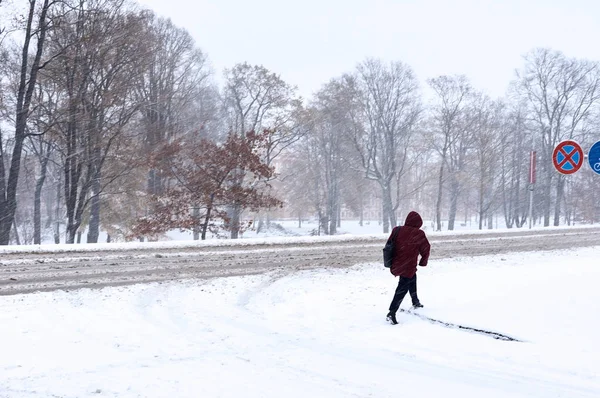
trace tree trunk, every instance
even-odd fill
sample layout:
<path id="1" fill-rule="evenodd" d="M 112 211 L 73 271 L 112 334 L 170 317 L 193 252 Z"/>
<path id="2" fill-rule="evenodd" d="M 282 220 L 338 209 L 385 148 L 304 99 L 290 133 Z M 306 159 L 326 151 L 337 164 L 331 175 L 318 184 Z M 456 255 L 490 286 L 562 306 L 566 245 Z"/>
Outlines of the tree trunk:
<path id="1" fill-rule="evenodd" d="M 550 215 L 551 199 L 550 195 L 551 193 L 549 184 L 547 182 L 547 187 L 544 187 L 544 191 L 543 208 L 544 227 L 548 227 L 550 224 Z"/>
<path id="2" fill-rule="evenodd" d="M 41 167 L 40 176 L 37 180 L 34 195 L 34 244 L 41 244 L 41 195 L 43 186 L 46 178 L 48 158 L 47 157 L 42 160 Z"/>
<path id="3" fill-rule="evenodd" d="M 193 212 L 193 219 L 195 220 L 193 228 L 193 240 L 199 240 L 200 236 L 200 211 L 199 207 L 195 206 L 194 205 Z"/>
<path id="4" fill-rule="evenodd" d="M 87 237 L 87 243 L 97 243 L 99 238 L 99 231 L 101 210 L 100 191 L 101 189 L 100 172 L 96 166 L 96 175 L 92 183 L 92 195 L 90 207 L 90 212 L 89 231 Z"/>
<path id="5" fill-rule="evenodd" d="M 328 189 L 328 203 L 327 207 L 328 211 L 327 218 L 328 216 L 328 234 L 333 235 L 337 233 L 338 217 L 339 213 L 338 208 L 339 197 L 338 199 L 339 191 L 337 188 L 337 184 L 335 180 L 335 175 L 333 175 L 330 180 L 332 181 Z"/>
<path id="6" fill-rule="evenodd" d="M 441 231 L 442 226 L 441 223 L 441 210 L 443 195 L 443 188 L 444 166 L 444 160 L 442 159 L 438 181 L 438 192 L 436 204 L 436 231 Z"/>
<path id="7" fill-rule="evenodd" d="M 240 222 L 242 209 L 238 203 L 234 202 L 231 206 L 230 213 L 229 228 L 230 226 L 230 235 L 231 239 L 239 239 Z M 238 168 L 234 172 L 234 184 L 236 188 L 242 187 L 243 182 L 245 177 L 245 172 Z"/>
<path id="8" fill-rule="evenodd" d="M 19 83 L 17 94 L 14 145 L 9 170 L 8 181 L 5 183 L 4 150 L 0 150 L 0 245 L 7 245 L 10 240 L 10 233 L 14 220 L 17 205 L 16 198 L 21 162 L 23 143 L 26 136 L 26 130 L 27 120 L 29 116 L 31 100 L 36 83 L 48 25 L 46 18 L 50 4 L 49 0 L 45 0 L 41 9 L 36 29 L 32 27 L 35 14 L 36 2 L 30 0 L 30 5 L 24 42 L 22 50 L 22 56 Z M 30 51 L 29 46 L 31 38 L 37 34 L 37 49 L 31 66 L 28 70 Z"/>
<path id="9" fill-rule="evenodd" d="M 362 191 L 360 196 L 359 213 L 359 225 L 362 227 L 364 223 L 364 207 L 363 202 Z"/>
<path id="10" fill-rule="evenodd" d="M 15 240 L 17 245 L 19 245 L 21 244 L 19 235 L 17 225 L 17 219 L 16 215 L 13 219 L 14 224 Z"/>
<path id="11" fill-rule="evenodd" d="M 451 188 L 450 206 L 449 213 L 448 226 L 448 230 L 454 230 L 454 226 L 456 217 L 458 200 L 459 192 L 459 183 L 455 179 L 452 183 Z"/>
<path id="12" fill-rule="evenodd" d="M 395 219 L 392 214 L 392 209 L 391 188 L 389 184 L 387 184 L 382 186 L 382 207 L 383 233 L 387 234 L 390 230 L 390 223 L 394 221 Z"/>
<path id="13" fill-rule="evenodd" d="M 231 207 L 230 218 L 230 223 L 229 221 L 230 229 L 230 239 L 238 239 L 239 237 L 240 224 L 241 212 L 239 205 L 235 204 Z"/>
<path id="14" fill-rule="evenodd" d="M 162 185 L 162 181 L 160 175 L 158 171 L 154 169 L 151 169 L 148 173 L 148 193 L 151 195 L 159 195 L 163 192 Z"/>
<path id="15" fill-rule="evenodd" d="M 68 224 L 66 230 L 66 242 L 64 243 L 70 244 L 74 244 L 77 232 L 78 226 L 77 226 L 73 224 Z"/>
<path id="16" fill-rule="evenodd" d="M 210 201 L 207 207 L 207 210 L 204 222 L 202 226 L 201 227 L 201 240 L 205 240 L 206 238 L 206 234 L 210 220 L 212 208 L 213 204 L 214 194 L 211 194 Z"/>
<path id="17" fill-rule="evenodd" d="M 67 220 L 66 233 L 66 243 L 70 244 L 74 243 L 78 225 L 75 225 L 75 214 L 77 202 L 78 184 L 80 179 L 82 166 L 78 159 L 79 153 L 77 138 L 78 129 L 77 116 L 78 112 L 77 101 L 74 94 L 70 94 L 69 103 L 69 119 L 67 123 L 66 156 L 64 166 L 64 183 L 66 215 Z"/>
<path id="18" fill-rule="evenodd" d="M 326 214 L 324 215 L 320 210 L 319 213 L 319 231 L 323 231 L 324 235 L 328 235 L 329 232 L 328 227 L 328 218 Z M 319 233 L 320 236 L 320 232 Z"/>
<path id="19" fill-rule="evenodd" d="M 0 206 L 0 245 L 8 245 L 10 241 L 10 234 L 14 221 L 17 204 L 16 199 L 16 195 L 18 180 L 20 169 L 20 164 L 23 145 L 23 138 L 21 137 L 15 136 L 15 144 L 12 155 L 8 183 L 6 187 L 6 195 Z M 17 125 L 26 122 L 17 120 Z"/>
<path id="20" fill-rule="evenodd" d="M 60 179 L 57 183 L 56 192 L 55 215 L 54 240 L 55 244 L 60 244 L 60 208 L 61 188 L 62 190 Z"/>
<path id="21" fill-rule="evenodd" d="M 46 216 L 44 226 L 45 229 L 51 229 L 54 224 L 54 212 L 53 203 L 54 194 L 52 190 L 48 189 L 42 196 L 45 203 Z"/>
<path id="22" fill-rule="evenodd" d="M 478 204 L 479 210 L 479 221 L 478 230 L 482 230 L 483 226 L 482 222 L 484 215 L 484 184 L 483 177 L 481 177 L 480 180 Z"/>
<path id="23" fill-rule="evenodd" d="M 259 214 L 259 219 L 258 224 L 256 229 L 257 231 L 257 233 L 259 233 L 264 229 L 264 225 L 265 223 L 264 218 L 262 214 Z"/>
<path id="24" fill-rule="evenodd" d="M 100 212 L 100 201 L 99 194 L 93 194 L 92 199 L 91 197 L 90 213 L 89 230 L 87 236 L 87 243 L 97 243 L 99 238 Z"/>

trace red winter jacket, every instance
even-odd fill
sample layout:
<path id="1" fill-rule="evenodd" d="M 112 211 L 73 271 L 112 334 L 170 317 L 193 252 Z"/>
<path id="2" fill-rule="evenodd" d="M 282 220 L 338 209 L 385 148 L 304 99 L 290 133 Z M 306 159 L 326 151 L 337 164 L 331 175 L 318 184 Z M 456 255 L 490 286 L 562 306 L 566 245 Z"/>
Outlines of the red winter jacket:
<path id="1" fill-rule="evenodd" d="M 427 264 L 430 252 L 430 245 L 424 231 L 419 230 L 423 223 L 421 216 L 417 212 L 411 211 L 407 217 L 404 226 L 394 228 L 400 228 L 396 237 L 392 266 L 390 270 L 393 275 L 411 278 L 416 274 L 418 254 L 421 254 L 420 266 L 426 266 Z"/>

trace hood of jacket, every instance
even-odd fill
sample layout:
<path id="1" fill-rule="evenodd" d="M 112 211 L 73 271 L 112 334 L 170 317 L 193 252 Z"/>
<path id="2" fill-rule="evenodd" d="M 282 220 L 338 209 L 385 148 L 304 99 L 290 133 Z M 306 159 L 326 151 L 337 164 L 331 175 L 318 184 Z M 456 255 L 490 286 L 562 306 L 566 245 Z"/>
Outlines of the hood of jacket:
<path id="1" fill-rule="evenodd" d="M 413 211 L 411 211 L 407 216 L 404 225 L 416 228 L 421 228 L 422 224 L 423 226 L 423 221 L 421 217 L 417 212 Z"/>

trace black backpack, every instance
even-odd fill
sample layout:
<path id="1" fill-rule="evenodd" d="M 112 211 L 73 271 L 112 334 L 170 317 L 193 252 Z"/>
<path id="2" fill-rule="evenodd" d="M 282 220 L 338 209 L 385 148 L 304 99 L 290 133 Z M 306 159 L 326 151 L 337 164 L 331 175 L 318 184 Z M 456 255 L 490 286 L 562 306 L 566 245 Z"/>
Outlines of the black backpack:
<path id="1" fill-rule="evenodd" d="M 386 243 L 383 249 L 383 253 L 384 265 L 387 268 L 391 268 L 392 264 L 395 247 L 395 240 L 400 229 L 400 227 L 395 227 L 393 231 L 391 236 Z"/>

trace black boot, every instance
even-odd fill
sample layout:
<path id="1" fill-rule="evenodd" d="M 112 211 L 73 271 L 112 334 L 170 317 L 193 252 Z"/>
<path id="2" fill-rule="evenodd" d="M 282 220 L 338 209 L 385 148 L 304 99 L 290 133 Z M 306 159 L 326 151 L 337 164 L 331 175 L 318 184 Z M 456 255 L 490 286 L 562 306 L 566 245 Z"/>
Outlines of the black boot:
<path id="1" fill-rule="evenodd" d="M 419 302 L 420 303 L 413 304 L 413 307 L 414 309 L 423 308 L 424 306 Z"/>
<path id="2" fill-rule="evenodd" d="M 399 324 L 398 323 L 396 319 L 396 314 L 391 312 L 390 311 L 387 315 L 386 320 L 390 322 L 393 325 Z"/>

